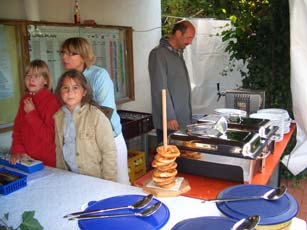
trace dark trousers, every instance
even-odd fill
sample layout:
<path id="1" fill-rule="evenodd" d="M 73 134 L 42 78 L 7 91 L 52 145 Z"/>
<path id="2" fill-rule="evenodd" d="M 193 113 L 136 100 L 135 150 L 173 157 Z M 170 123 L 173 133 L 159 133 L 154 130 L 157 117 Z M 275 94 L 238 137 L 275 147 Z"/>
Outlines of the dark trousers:
<path id="1" fill-rule="evenodd" d="M 163 142 L 163 130 L 161 129 L 156 129 L 157 139 L 157 144 L 159 144 Z M 174 132 L 176 131 L 172 130 L 167 130 L 167 135 L 169 135 Z"/>

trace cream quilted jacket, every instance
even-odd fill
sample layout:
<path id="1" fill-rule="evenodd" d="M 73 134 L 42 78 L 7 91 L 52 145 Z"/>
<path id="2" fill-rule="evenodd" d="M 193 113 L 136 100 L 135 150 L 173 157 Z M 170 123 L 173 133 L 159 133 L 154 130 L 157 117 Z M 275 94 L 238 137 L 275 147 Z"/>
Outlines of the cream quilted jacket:
<path id="1" fill-rule="evenodd" d="M 117 171 L 116 156 L 117 152 L 113 136 L 112 128 L 109 119 L 96 107 L 85 103 L 78 112 L 74 113 L 73 116 L 76 128 L 76 158 L 79 171 L 82 174 L 102 178 L 108 180 L 116 181 L 117 177 Z M 64 113 L 61 108 L 54 116 L 56 133 L 55 135 L 56 147 L 56 167 L 62 169 L 69 170 L 68 166 L 65 162 L 62 151 L 63 145 Z"/>

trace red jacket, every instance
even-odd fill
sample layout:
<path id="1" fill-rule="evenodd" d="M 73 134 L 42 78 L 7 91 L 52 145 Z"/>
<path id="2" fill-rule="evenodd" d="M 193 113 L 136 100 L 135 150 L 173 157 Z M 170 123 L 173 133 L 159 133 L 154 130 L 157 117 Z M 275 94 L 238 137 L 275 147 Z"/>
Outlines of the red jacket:
<path id="1" fill-rule="evenodd" d="M 56 167 L 55 140 L 55 132 L 53 114 L 61 107 L 60 103 L 52 92 L 46 89 L 42 89 L 34 95 L 27 93 L 21 99 L 18 112 L 15 119 L 12 135 L 13 139 L 11 151 L 12 154 L 21 153 L 25 153 L 35 159 L 43 161 L 45 165 Z M 24 112 L 24 99 L 30 97 L 31 97 L 36 109 L 28 113 Z"/>

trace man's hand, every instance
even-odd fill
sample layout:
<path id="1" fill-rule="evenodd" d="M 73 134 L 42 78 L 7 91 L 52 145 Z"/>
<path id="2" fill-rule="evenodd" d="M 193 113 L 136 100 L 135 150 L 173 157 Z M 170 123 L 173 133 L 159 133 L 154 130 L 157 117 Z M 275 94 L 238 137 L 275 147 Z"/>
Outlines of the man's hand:
<path id="1" fill-rule="evenodd" d="M 177 121 L 178 120 L 170 120 L 168 121 L 167 122 L 167 129 L 172 130 L 178 130 L 179 129 L 179 125 Z"/>
<path id="2" fill-rule="evenodd" d="M 32 112 L 30 111 L 35 110 L 35 106 L 32 100 L 32 98 L 26 98 L 24 101 L 24 111 L 27 113 Z"/>

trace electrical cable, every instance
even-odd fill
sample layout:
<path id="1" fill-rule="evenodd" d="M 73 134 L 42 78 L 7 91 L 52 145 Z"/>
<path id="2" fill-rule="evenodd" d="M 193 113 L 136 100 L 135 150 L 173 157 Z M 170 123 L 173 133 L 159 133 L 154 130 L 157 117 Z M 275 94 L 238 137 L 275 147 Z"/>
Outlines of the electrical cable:
<path id="1" fill-rule="evenodd" d="M 133 29 L 133 32 L 147 32 L 152 31 L 163 27 L 160 26 L 159 27 L 155 27 L 150 29 L 144 30 L 137 30 Z"/>

